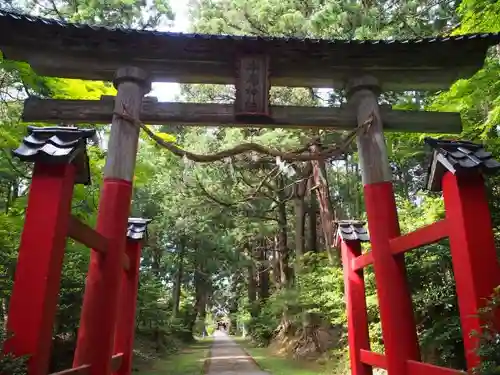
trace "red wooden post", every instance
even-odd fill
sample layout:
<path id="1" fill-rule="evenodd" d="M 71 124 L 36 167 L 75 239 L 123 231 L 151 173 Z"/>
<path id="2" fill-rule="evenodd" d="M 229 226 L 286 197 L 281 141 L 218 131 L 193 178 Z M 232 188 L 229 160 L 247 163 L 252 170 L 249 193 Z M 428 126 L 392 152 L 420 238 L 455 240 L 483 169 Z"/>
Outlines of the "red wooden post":
<path id="1" fill-rule="evenodd" d="M 485 151 L 482 146 L 466 141 L 455 141 L 427 138 L 424 140 L 433 150 L 427 181 L 427 188 L 432 191 L 443 191 L 450 244 L 465 351 L 468 369 L 472 369 L 479 364 L 480 359 L 476 354 L 478 339 L 471 336 L 472 331 L 480 332 L 481 320 L 477 317 L 478 309 L 484 306 L 486 299 L 491 296 L 494 288 L 500 284 L 500 267 L 497 259 L 491 221 L 482 173 L 500 170 L 500 163 L 493 159 L 491 153 Z"/>
<path id="2" fill-rule="evenodd" d="M 100 199 L 97 223 L 97 231 L 109 239 L 111 245 L 105 256 L 92 250 L 78 334 L 77 346 L 73 363 L 74 367 L 91 363 L 91 375 L 108 375 L 111 371 L 111 357 L 113 353 L 114 337 L 117 316 L 123 256 L 126 244 L 127 220 L 129 214 L 132 192 L 132 181 L 134 172 L 139 135 L 139 127 L 114 114 L 108 148 L 107 160 L 104 173 L 104 181 Z M 137 119 L 139 114 L 144 94 L 149 91 L 150 85 L 145 72 L 137 68 L 124 68 L 117 71 L 115 82 L 118 93 L 115 102 L 115 112 L 122 113 Z"/>
<path id="3" fill-rule="evenodd" d="M 72 164 L 56 165 L 36 163 L 34 171 L 29 196 L 25 222 L 20 244 L 18 260 L 15 273 L 15 279 L 9 309 L 7 329 L 15 335 L 6 345 L 6 350 L 11 351 L 17 355 L 31 355 L 28 371 L 30 375 L 45 375 L 48 371 L 53 324 L 58 298 L 60 279 L 73 192 L 75 172 L 75 168 Z"/>
<path id="4" fill-rule="evenodd" d="M 146 225 L 150 220 L 138 219 L 129 219 L 129 230 L 127 236 L 126 253 L 130 260 L 130 266 L 129 270 L 122 273 L 121 289 L 120 295 L 119 310 L 115 334 L 114 349 L 114 354 L 123 353 L 123 357 L 121 365 L 116 375 L 130 375 L 132 371 L 133 348 L 135 329 L 135 324 L 137 297 L 138 292 L 140 259 L 141 253 L 143 235 L 146 229 Z"/>
<path id="5" fill-rule="evenodd" d="M 358 123 L 362 124 L 371 118 L 371 124 L 358 135 L 357 142 L 364 186 L 365 202 L 373 256 L 373 264 L 378 296 L 383 337 L 387 362 L 388 375 L 405 375 L 407 371 L 407 360 L 419 360 L 420 356 L 411 296 L 406 276 L 406 271 L 403 254 L 393 255 L 390 248 L 389 239 L 399 236 L 400 232 L 390 170 L 377 99 L 378 82 L 370 76 L 351 81 L 349 88 L 350 102 L 357 106 L 357 113 Z"/>
<path id="6" fill-rule="evenodd" d="M 479 358 L 475 353 L 478 342 L 477 338 L 469 336 L 472 331 L 480 332 L 481 322 L 476 315 L 479 308 L 484 307 L 486 298 L 490 297 L 494 288 L 500 284 L 500 269 L 497 258 L 489 209 L 483 179 L 480 173 L 468 173 L 464 175 L 456 175 L 447 171 L 442 181 L 444 199 L 449 230 L 450 243 L 463 336 L 468 368 L 471 369 L 479 364 Z"/>
<path id="7" fill-rule="evenodd" d="M 17 355 L 30 355 L 28 371 L 29 375 L 46 375 L 49 367 L 53 325 L 58 298 L 60 279 L 69 221 L 74 184 L 77 172 L 81 172 L 86 183 L 88 176 L 88 170 L 82 171 L 78 162 L 85 159 L 85 140 L 96 131 L 90 130 L 80 130 L 73 128 L 42 128 L 28 127 L 29 135 L 23 139 L 23 144 L 12 154 L 24 161 L 35 161 L 34 169 L 29 194 L 24 227 L 21 238 L 12 296 L 10 301 L 7 328 L 14 336 L 8 340 L 4 349 Z M 63 145 L 64 140 L 69 143 Z"/>
<path id="8" fill-rule="evenodd" d="M 369 237 L 364 238 L 360 238 L 351 224 L 341 222 L 339 225 L 339 234 L 342 240 L 341 245 L 341 252 L 343 267 L 346 309 L 347 313 L 349 353 L 352 375 L 372 375 L 372 367 L 361 362 L 361 349 L 370 350 L 367 309 L 365 290 L 365 284 L 362 269 L 357 271 L 353 269 L 352 263 L 355 258 L 361 255 L 361 241 L 367 241 Z M 343 233 L 346 229 L 355 234 L 351 239 L 346 238 Z"/>

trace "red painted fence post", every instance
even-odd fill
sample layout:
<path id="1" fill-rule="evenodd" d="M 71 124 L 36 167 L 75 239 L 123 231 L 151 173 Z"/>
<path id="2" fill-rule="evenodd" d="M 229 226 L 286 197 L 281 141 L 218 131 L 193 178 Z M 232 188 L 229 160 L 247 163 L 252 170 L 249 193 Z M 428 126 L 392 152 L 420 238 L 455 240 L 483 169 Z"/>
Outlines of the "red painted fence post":
<path id="1" fill-rule="evenodd" d="M 130 218 L 127 236 L 126 253 L 130 260 L 130 267 L 128 271 L 124 270 L 122 276 L 118 318 L 115 331 L 114 354 L 123 353 L 123 357 L 121 365 L 116 374 L 119 375 L 130 375 L 132 371 L 133 348 L 135 329 L 135 323 L 137 299 L 139 282 L 139 270 L 142 246 L 142 242 L 146 233 L 147 224 L 151 220 Z"/>
<path id="2" fill-rule="evenodd" d="M 360 352 L 362 349 L 366 350 L 370 350 L 367 310 L 364 278 L 362 269 L 357 271 L 353 269 L 352 263 L 355 258 L 361 255 L 361 241 L 369 241 L 366 229 L 363 228 L 364 223 L 358 222 L 340 222 L 338 234 L 341 239 L 341 253 L 343 268 L 348 331 L 349 355 L 352 375 L 372 375 L 372 367 L 361 362 Z"/>
<path id="3" fill-rule="evenodd" d="M 14 336 L 5 344 L 5 351 L 20 355 L 29 355 L 28 371 L 29 375 L 46 375 L 49 369 L 50 353 L 53 326 L 60 286 L 60 279 L 70 216 L 73 191 L 77 172 L 88 183 L 88 170 L 80 163 L 86 159 L 85 139 L 93 135 L 95 130 L 79 130 L 75 128 L 42 128 L 28 127 L 29 135 L 23 139 L 23 144 L 12 154 L 24 161 L 35 161 L 29 194 L 24 226 L 21 238 L 13 288 L 9 308 L 7 329 Z"/>
<path id="4" fill-rule="evenodd" d="M 481 322 L 476 315 L 479 308 L 484 307 L 486 299 L 493 293 L 493 289 L 500 284 L 500 269 L 497 258 L 490 215 L 483 179 L 478 170 L 477 173 L 468 173 L 462 176 L 447 172 L 443 178 L 443 191 L 446 210 L 446 217 L 448 222 L 450 243 L 462 329 L 468 369 L 471 369 L 479 364 L 480 359 L 475 352 L 478 341 L 476 337 L 471 337 L 472 331 L 480 332 Z"/>

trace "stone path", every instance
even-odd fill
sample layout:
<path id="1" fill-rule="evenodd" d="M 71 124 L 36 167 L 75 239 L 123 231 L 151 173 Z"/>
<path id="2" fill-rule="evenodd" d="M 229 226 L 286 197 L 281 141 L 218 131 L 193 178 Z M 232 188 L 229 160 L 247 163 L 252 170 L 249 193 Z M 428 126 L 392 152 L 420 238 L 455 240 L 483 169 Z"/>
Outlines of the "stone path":
<path id="1" fill-rule="evenodd" d="M 269 375 L 269 374 L 260 370 L 251 357 L 248 357 L 246 353 L 242 350 L 240 346 L 226 334 L 220 331 L 214 331 L 214 342 L 211 351 L 210 363 L 208 369 L 207 375 Z"/>

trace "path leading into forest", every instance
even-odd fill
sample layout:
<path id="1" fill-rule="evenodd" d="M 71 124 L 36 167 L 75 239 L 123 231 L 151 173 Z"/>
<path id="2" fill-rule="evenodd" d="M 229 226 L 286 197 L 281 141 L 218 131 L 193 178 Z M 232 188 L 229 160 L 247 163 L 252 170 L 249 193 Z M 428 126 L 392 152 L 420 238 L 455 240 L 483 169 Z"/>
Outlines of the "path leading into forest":
<path id="1" fill-rule="evenodd" d="M 226 334 L 220 331 L 214 331 L 214 342 L 211 349 L 211 355 L 207 375 L 269 375 L 269 374 L 260 370 L 252 358 L 248 356 L 240 346 Z"/>

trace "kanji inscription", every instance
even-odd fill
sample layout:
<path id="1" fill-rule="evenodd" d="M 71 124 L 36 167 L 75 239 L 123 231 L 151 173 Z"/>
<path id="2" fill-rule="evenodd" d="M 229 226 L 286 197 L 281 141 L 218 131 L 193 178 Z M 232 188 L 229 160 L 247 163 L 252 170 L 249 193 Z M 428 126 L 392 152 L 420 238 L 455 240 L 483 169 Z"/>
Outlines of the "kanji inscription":
<path id="1" fill-rule="evenodd" d="M 237 114 L 244 114 L 269 115 L 269 95 L 268 58 L 265 56 L 249 56 L 240 58 L 238 66 L 236 86 L 236 100 L 235 105 Z"/>

